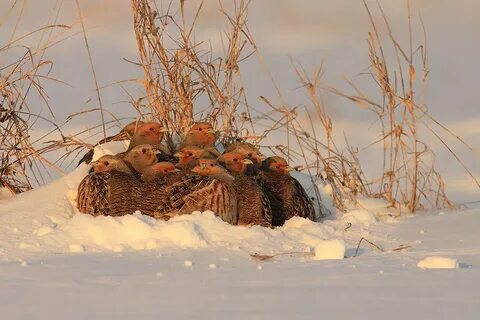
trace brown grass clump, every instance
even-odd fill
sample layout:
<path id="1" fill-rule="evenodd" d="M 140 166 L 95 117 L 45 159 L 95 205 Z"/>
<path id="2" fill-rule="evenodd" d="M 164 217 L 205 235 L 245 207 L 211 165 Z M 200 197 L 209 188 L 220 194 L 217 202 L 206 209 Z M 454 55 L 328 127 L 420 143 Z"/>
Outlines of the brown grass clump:
<path id="1" fill-rule="evenodd" d="M 445 183 L 442 177 L 435 169 L 435 155 L 426 142 L 421 139 L 420 133 L 426 130 L 431 132 L 451 151 L 435 130 L 440 129 L 452 135 L 454 134 L 432 117 L 425 104 L 421 103 L 421 93 L 428 78 L 429 71 L 427 63 L 426 36 L 423 43 L 414 47 L 413 43 L 412 24 L 409 6 L 408 26 L 409 44 L 404 48 L 393 34 L 388 21 L 379 2 L 380 22 L 375 19 L 368 5 L 363 1 L 373 29 L 369 32 L 368 43 L 370 66 L 367 73 L 377 86 L 378 92 L 372 95 L 381 97 L 378 101 L 349 80 L 348 81 L 355 93 L 347 94 L 328 86 L 323 86 L 328 90 L 351 101 L 364 110 L 372 112 L 377 116 L 382 129 L 378 140 L 372 142 L 366 149 L 381 144 L 383 149 L 383 170 L 380 176 L 365 184 L 369 188 L 362 190 L 366 196 L 384 198 L 394 207 L 401 210 L 404 208 L 411 212 L 426 208 L 433 208 L 453 207 L 445 192 Z M 388 61 L 386 53 L 387 48 L 393 50 L 395 61 Z M 381 27 L 385 28 L 387 41 L 382 39 Z M 459 137 L 454 135 L 460 142 L 464 143 Z"/>
<path id="2" fill-rule="evenodd" d="M 141 65 L 144 72 L 143 84 L 146 94 L 135 106 L 141 113 L 148 113 L 171 131 L 166 140 L 170 148 L 174 149 L 173 133 L 183 134 L 189 127 L 196 113 L 200 113 L 202 120 L 210 121 L 223 132 L 222 139 L 229 140 L 239 136 L 241 131 L 246 127 L 253 131 L 253 126 L 244 89 L 241 83 L 239 64 L 248 54 L 247 45 L 250 41 L 246 32 L 247 4 L 244 0 L 235 4 L 235 13 L 231 16 L 221 7 L 221 12 L 228 21 L 230 27 L 227 31 L 227 45 L 224 57 L 213 57 L 212 51 L 208 51 L 206 43 L 196 43 L 193 39 L 193 33 L 197 19 L 201 13 L 203 2 L 198 6 L 192 22 L 188 25 L 184 14 L 183 0 L 180 17 L 171 15 L 169 6 L 165 12 L 160 11 L 154 1 L 131 0 L 134 19 L 134 25 Z"/>
<path id="3" fill-rule="evenodd" d="M 31 189 L 35 186 L 45 183 L 44 175 L 53 170 L 61 172 L 59 168 L 45 158 L 44 153 L 48 151 L 37 143 L 49 135 L 47 134 L 37 139 L 31 138 L 31 129 L 39 122 L 45 122 L 52 126 L 50 133 L 55 132 L 61 133 L 60 128 L 49 118 L 54 118 L 53 112 L 48 103 L 48 97 L 43 88 L 42 82 L 55 80 L 49 76 L 52 62 L 44 59 L 45 52 L 53 43 L 50 38 L 53 30 L 59 28 L 63 29 L 69 27 L 62 25 L 49 25 L 40 29 L 21 36 L 17 36 L 15 27 L 8 42 L 0 44 L 0 180 L 0 187 L 5 187 L 13 193 L 19 193 Z M 42 33 L 42 40 L 35 49 L 19 44 L 34 33 Z M 30 103 L 32 95 L 36 97 L 36 101 L 44 101 L 44 107 L 48 112 L 47 116 L 42 116 L 38 106 L 31 107 Z M 21 17 L 21 12 L 17 19 L 17 24 Z"/>

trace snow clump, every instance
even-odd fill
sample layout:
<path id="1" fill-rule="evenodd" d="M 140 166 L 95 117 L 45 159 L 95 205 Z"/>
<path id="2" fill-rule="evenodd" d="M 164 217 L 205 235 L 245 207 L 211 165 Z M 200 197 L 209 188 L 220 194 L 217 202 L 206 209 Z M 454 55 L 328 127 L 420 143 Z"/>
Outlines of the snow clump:
<path id="1" fill-rule="evenodd" d="M 452 258 L 437 256 L 430 256 L 418 262 L 417 266 L 420 268 L 425 269 L 454 269 L 459 268 L 459 264 L 457 260 Z"/>

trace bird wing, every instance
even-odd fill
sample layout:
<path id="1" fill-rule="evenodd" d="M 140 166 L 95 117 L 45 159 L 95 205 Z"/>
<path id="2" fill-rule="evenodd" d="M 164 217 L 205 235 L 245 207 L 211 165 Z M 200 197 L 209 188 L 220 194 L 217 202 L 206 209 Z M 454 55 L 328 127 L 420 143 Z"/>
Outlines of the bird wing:
<path id="1" fill-rule="evenodd" d="M 268 221 L 269 225 L 271 226 L 273 215 L 271 206 L 270 201 L 264 190 L 266 189 L 260 185 L 261 192 L 262 190 L 261 196 L 262 210 L 262 214 L 266 221 Z"/>
<path id="2" fill-rule="evenodd" d="M 302 217 L 307 218 L 313 221 L 317 221 L 316 220 L 315 210 L 311 199 L 303 187 L 295 178 L 291 177 L 294 191 L 294 197 L 293 195 L 294 205 L 295 210 L 296 208 L 297 215 Z"/>
<path id="3" fill-rule="evenodd" d="M 259 225 L 267 227 L 272 227 L 272 212 L 269 199 L 260 185 L 253 178 L 240 173 L 234 175 L 235 179 L 235 185 L 238 198 L 238 205 L 239 219 L 238 224 L 245 225 Z"/>
<path id="4" fill-rule="evenodd" d="M 236 213 L 234 209 L 235 207 L 233 203 L 235 200 L 225 183 L 219 180 L 213 178 L 200 176 L 191 174 L 193 175 L 187 175 L 164 189 L 164 195 L 160 201 L 155 212 L 155 218 L 169 218 L 178 215 L 191 213 L 193 211 L 200 211 L 211 210 L 221 217 L 225 222 L 234 223 Z"/>
<path id="5" fill-rule="evenodd" d="M 93 216 L 104 215 L 108 215 L 110 207 L 110 197 L 111 191 L 109 182 L 111 174 L 108 172 L 103 172 L 99 173 L 94 173 L 90 174 L 83 179 L 78 187 L 77 202 L 77 206 L 80 212 L 93 215 Z"/>

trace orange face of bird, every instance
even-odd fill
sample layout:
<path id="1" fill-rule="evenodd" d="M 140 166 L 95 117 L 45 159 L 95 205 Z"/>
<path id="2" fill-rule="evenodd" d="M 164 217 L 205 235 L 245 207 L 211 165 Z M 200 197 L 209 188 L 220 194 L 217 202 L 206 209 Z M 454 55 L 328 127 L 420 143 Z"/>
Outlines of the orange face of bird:
<path id="1" fill-rule="evenodd" d="M 173 172 L 179 171 L 172 163 L 168 162 L 160 162 L 155 164 L 150 167 L 153 172 L 160 174 L 167 174 Z"/>
<path id="2" fill-rule="evenodd" d="M 270 171 L 277 172 L 284 174 L 289 174 L 289 172 L 293 170 L 288 164 L 285 159 L 282 158 L 277 156 L 275 156 L 267 159 L 266 161 L 268 165 L 268 168 Z"/>
<path id="3" fill-rule="evenodd" d="M 219 157 L 218 161 L 223 162 L 229 171 L 234 172 L 241 173 L 245 173 L 247 168 L 247 164 L 252 164 L 252 161 L 248 159 L 243 155 L 241 153 L 233 152 L 228 152 Z"/>
<path id="4" fill-rule="evenodd" d="M 186 139 L 189 143 L 197 145 L 210 146 L 214 145 L 216 140 L 216 133 L 211 124 L 207 122 L 198 122 L 193 125 L 188 132 Z"/>
<path id="5" fill-rule="evenodd" d="M 190 164 L 194 161 L 202 157 L 202 155 L 206 152 L 201 148 L 192 146 L 190 147 L 185 147 L 175 154 L 174 156 L 178 158 L 179 160 L 178 164 L 182 167 L 188 166 Z"/>
<path id="6" fill-rule="evenodd" d="M 164 132 L 166 132 L 166 130 L 158 123 L 154 122 L 150 122 L 142 125 L 137 129 L 137 134 L 141 137 L 143 142 L 148 144 L 155 145 L 160 144 L 163 138 Z"/>
<path id="7" fill-rule="evenodd" d="M 114 170 L 118 170 L 122 169 L 125 165 L 121 160 L 116 158 L 116 157 L 108 155 L 107 155 L 100 157 L 98 160 L 91 163 L 91 168 L 90 172 L 108 172 Z"/>
<path id="8" fill-rule="evenodd" d="M 191 171 L 200 175 L 206 176 L 211 175 L 222 174 L 226 173 L 226 170 L 222 167 L 217 164 L 216 160 L 212 159 L 199 159 L 197 164 Z"/>
<path id="9" fill-rule="evenodd" d="M 144 144 L 135 147 L 127 153 L 125 159 L 131 163 L 136 169 L 141 168 L 155 164 L 157 161 L 156 153 L 158 152 L 151 146 L 153 145 Z"/>
<path id="10" fill-rule="evenodd" d="M 227 150 L 234 152 L 242 154 L 245 157 L 251 160 L 256 166 L 260 166 L 262 162 L 262 161 L 265 157 L 261 153 L 254 145 L 247 143 L 241 143 L 237 145 L 234 145 L 230 148 Z"/>

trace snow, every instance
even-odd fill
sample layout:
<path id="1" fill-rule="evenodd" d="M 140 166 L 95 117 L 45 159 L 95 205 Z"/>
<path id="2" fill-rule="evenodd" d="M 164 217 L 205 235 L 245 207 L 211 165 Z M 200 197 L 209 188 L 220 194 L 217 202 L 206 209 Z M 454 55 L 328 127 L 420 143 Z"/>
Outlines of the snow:
<path id="1" fill-rule="evenodd" d="M 123 152 L 127 150 L 129 143 L 128 139 L 125 141 L 113 141 L 109 142 L 99 145 L 94 148 L 94 155 L 92 159 L 92 161 L 94 161 L 98 160 L 101 156 L 106 155 L 112 155 L 117 154 Z"/>
<path id="2" fill-rule="evenodd" d="M 0 201 L 9 199 L 13 197 L 14 195 L 8 188 L 4 187 L 0 187 Z"/>
<path id="3" fill-rule="evenodd" d="M 198 212 L 164 221 L 158 221 L 137 212 L 123 217 L 93 217 L 79 213 L 75 207 L 76 187 L 88 171 L 88 166 L 81 165 L 71 173 L 48 185 L 0 202 L 0 313 L 4 319 L 84 319 L 88 318 L 155 319 L 168 316 L 177 319 L 205 319 L 218 318 L 241 319 L 308 319 L 320 317 L 330 319 L 414 318 L 429 319 L 453 318 L 460 319 L 476 319 L 480 311 L 477 292 L 480 286 L 479 209 L 422 213 L 395 218 L 387 204 L 379 200 L 359 199 L 357 208 L 344 214 L 337 212 L 329 219 L 320 224 L 301 218 L 290 219 L 283 227 L 274 229 L 228 225 L 210 212 Z M 447 262 L 459 268 L 454 272 L 423 271 L 416 265 L 426 257 L 422 265 L 439 266 Z M 98 148 L 96 156 L 125 150 L 126 144 L 112 143 Z M 357 245 L 362 237 L 378 247 L 363 241 L 357 251 Z M 315 180 L 326 191 L 329 187 Z M 303 184 L 311 182 L 306 175 Z"/>
<path id="4" fill-rule="evenodd" d="M 417 266 L 422 269 L 455 269 L 459 267 L 458 261 L 456 259 L 452 259 L 447 257 L 433 256 L 429 257 L 427 257 L 424 259 L 418 262 Z"/>
<path id="5" fill-rule="evenodd" d="M 335 240 L 326 240 L 319 243 L 315 248 L 315 253 L 314 260 L 328 260 L 343 259 L 345 255 L 345 251 L 346 249 L 345 244 L 343 240 L 333 239 Z"/>
<path id="6" fill-rule="evenodd" d="M 309 197 L 313 198 L 313 202 L 316 212 L 317 220 L 321 217 L 320 210 L 322 210 L 323 215 L 333 215 L 336 211 L 335 206 L 333 200 L 333 190 L 331 186 L 320 178 L 312 176 L 306 172 L 304 173 L 302 172 L 292 171 L 291 176 L 298 180 L 302 185 L 306 191 Z M 322 207 L 320 208 L 320 202 Z"/>
<path id="7" fill-rule="evenodd" d="M 372 225 L 373 224 L 377 222 L 377 218 L 375 216 L 372 212 L 360 209 L 361 210 L 352 210 L 342 215 L 341 219 L 347 224 L 362 224 L 366 226 Z"/>

